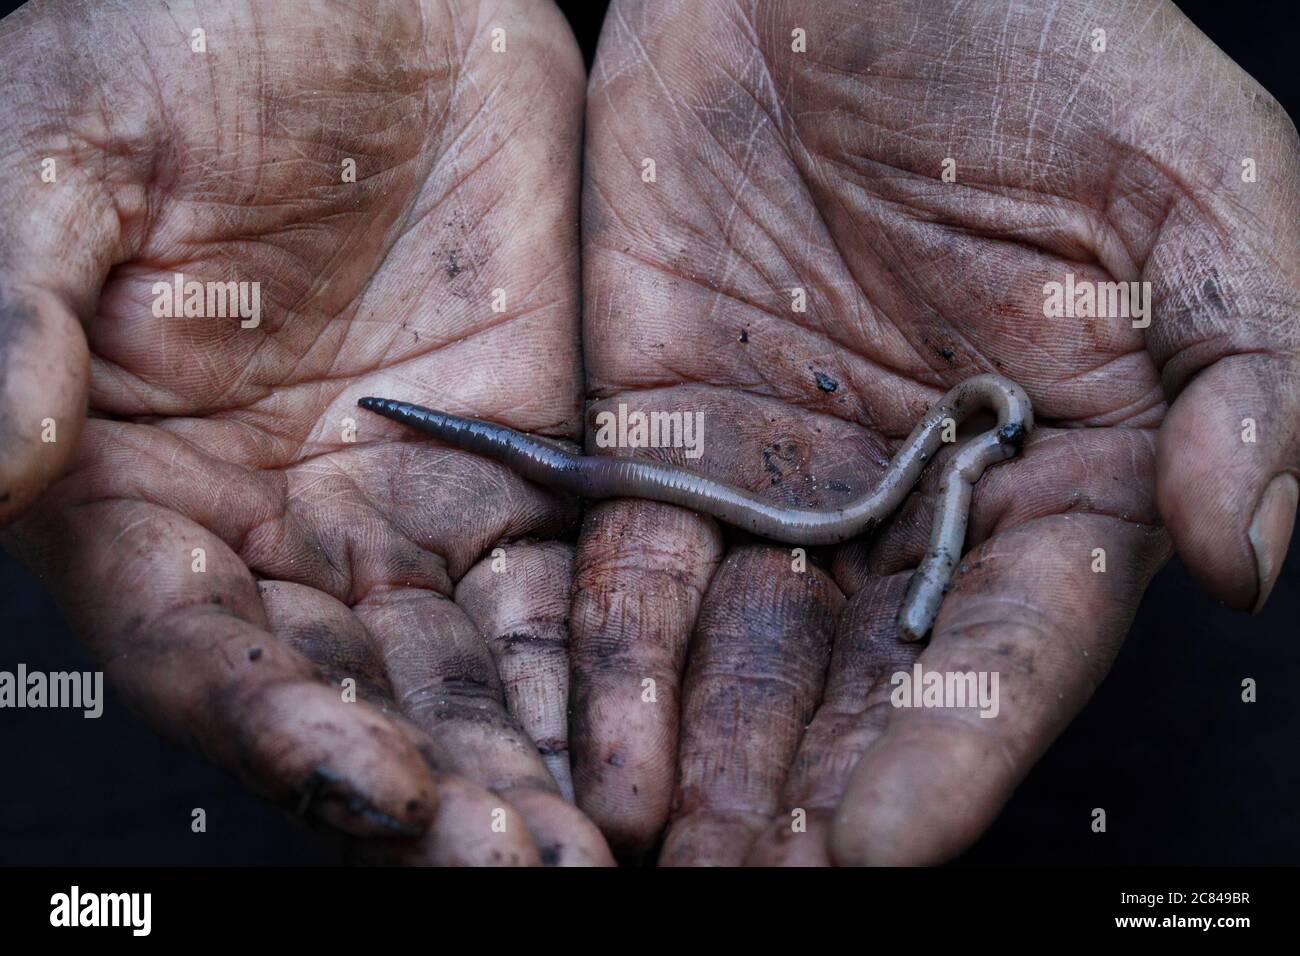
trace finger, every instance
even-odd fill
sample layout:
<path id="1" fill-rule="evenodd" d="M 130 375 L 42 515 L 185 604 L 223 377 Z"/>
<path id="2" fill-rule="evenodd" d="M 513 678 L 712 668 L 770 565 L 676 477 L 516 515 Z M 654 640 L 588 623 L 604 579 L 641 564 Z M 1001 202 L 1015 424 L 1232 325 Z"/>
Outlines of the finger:
<path id="1" fill-rule="evenodd" d="M 578 543 L 571 622 L 574 785 L 578 803 L 621 853 L 640 854 L 656 839 L 668 817 L 675 771 L 680 679 L 687 643 L 705 589 L 722 552 L 721 534 L 713 523 L 682 509 L 653 503 L 620 501 L 596 506 L 589 511 Z"/>
<path id="2" fill-rule="evenodd" d="M 345 848 L 351 862 L 371 865 L 444 867 L 451 866 L 539 866 L 543 859 L 519 813 L 489 790 L 455 775 L 437 775 L 439 799 L 438 809 L 427 832 L 415 841 L 404 843 L 355 840 Z M 483 820 L 499 821 L 497 828 L 483 826 Z"/>
<path id="3" fill-rule="evenodd" d="M 678 684 L 686 647 L 704 591 L 721 555 L 722 539 L 717 525 L 683 509 L 637 501 L 591 508 L 577 551 L 573 623 L 574 771 L 579 802 L 622 849 L 632 854 L 643 850 L 660 833 L 671 803 L 678 723 Z M 684 385 L 616 399 L 698 418 L 698 462 L 680 447 L 641 451 L 768 494 L 790 505 L 834 508 L 865 492 L 882 468 L 883 441 L 853 425 L 827 416 L 812 415 L 744 392 L 726 393 L 699 386 Z M 606 454 L 638 454 L 636 448 L 608 448 Z M 614 398 L 592 406 L 614 413 Z"/>
<path id="4" fill-rule="evenodd" d="M 572 803 L 573 795 L 568 739 L 568 701 L 569 679 L 568 632 L 573 556 L 573 547 L 559 543 L 518 543 L 501 548 L 469 570 L 456 587 L 455 598 L 487 640 L 504 692 L 507 710 L 532 740 L 564 797 Z"/>
<path id="5" fill-rule="evenodd" d="M 446 794 L 429 829 L 407 855 L 387 862 L 409 865 L 418 862 L 433 866 L 539 866 L 542 860 L 527 823 L 517 811 L 486 788 L 452 775 L 439 776 L 440 795 Z M 494 825 L 484 826 L 486 820 L 493 821 Z"/>
<path id="6" fill-rule="evenodd" d="M 793 754 L 821 696 L 833 627 L 844 600 L 828 574 L 814 567 L 794 567 L 789 550 L 746 546 L 730 553 L 711 582 L 695 629 L 683 697 L 680 767 L 673 817 L 659 860 L 663 865 L 736 865 L 743 861 L 758 833 L 777 810 L 781 789 Z"/>
<path id="7" fill-rule="evenodd" d="M 838 621 L 822 702 L 802 738 L 783 789 L 781 810 L 757 839 L 747 859 L 747 865 L 830 866 L 830 840 L 832 819 L 860 757 L 883 733 L 889 718 L 890 676 L 898 671 L 909 671 L 923 648 L 919 643 L 899 641 L 896 617 L 907 589 L 910 572 L 869 580 L 849 601 Z"/>
<path id="8" fill-rule="evenodd" d="M 509 791 L 510 803 L 485 788 L 457 776 L 439 775 L 440 805 L 427 834 L 412 846 L 352 848 L 358 859 L 397 865 L 533 865 L 602 865 L 612 862 L 594 825 L 574 815 L 558 796 L 522 788 Z M 365 628 L 350 609 L 328 595 L 305 586 L 282 582 L 259 582 L 259 590 L 275 635 L 319 665 L 335 684 L 348 677 L 356 681 L 357 696 L 388 712 L 404 727 L 406 718 L 397 710 L 383 665 Z M 536 545 L 532 563 L 537 572 L 561 560 L 558 570 L 568 573 L 572 550 L 560 545 Z M 413 726 L 409 727 L 413 745 L 423 748 L 429 744 L 423 733 Z M 551 666 L 555 676 L 567 685 L 567 660 Z M 551 604 L 567 614 L 567 582 L 562 596 L 552 596 Z M 575 841 L 560 838 L 568 830 L 577 829 L 584 837 Z M 557 711 L 562 721 L 566 712 L 562 697 Z M 533 843 L 533 833 L 541 837 L 540 846 Z"/>
<path id="9" fill-rule="evenodd" d="M 547 866 L 565 867 L 614 866 L 615 860 L 603 836 L 593 822 L 559 794 L 532 788 L 514 788 L 503 792 L 524 819 L 537 844 L 541 862 Z"/>
<path id="10" fill-rule="evenodd" d="M 562 863 L 582 859 L 608 861 L 608 850 L 596 829 L 559 795 L 558 787 L 528 736 L 506 710 L 504 694 L 488 647 L 465 612 L 452 602 L 432 592 L 398 589 L 374 593 L 354 610 L 372 638 L 382 658 L 399 708 L 430 738 L 430 758 L 440 771 L 456 774 L 493 791 L 522 815 L 536 846 L 551 862 Z M 501 813 L 477 820 L 475 826 L 490 833 L 508 824 Z M 534 798 L 535 793 L 554 795 L 555 801 Z"/>
<path id="11" fill-rule="evenodd" d="M 873 539 L 858 541 L 837 549 L 833 565 L 837 583 L 853 597 L 838 626 L 825 699 L 802 744 L 784 794 L 787 812 L 806 811 L 806 836 L 792 828 L 795 821 L 779 814 L 757 844 L 750 860 L 770 864 L 828 862 L 830 847 L 819 848 L 815 835 L 829 824 L 858 758 L 883 731 L 889 715 L 890 675 L 908 671 L 922 649 L 898 643 L 896 616 L 908 580 L 928 549 L 938 481 L 947 453 L 942 454 L 924 477 L 919 490 Z M 999 530 L 1061 513 L 1063 508 L 1145 524 L 1159 523 L 1150 490 L 1154 439 L 1142 429 L 1038 429 L 1018 458 L 987 471 L 974 490 L 967 534 L 968 555 L 961 567 L 967 570 L 979 560 L 973 550 Z"/>
<path id="12" fill-rule="evenodd" d="M 353 834 L 412 836 L 426 828 L 436 809 L 435 789 L 424 758 L 401 731 L 365 703 L 349 704 L 319 680 L 316 669 L 298 653 L 273 639 L 254 585 L 242 563 L 219 539 L 181 516 L 142 502 L 107 501 L 56 511 L 44 508 L 20 520 L 6 539 L 49 585 L 126 702 L 169 738 L 195 747 L 262 795 Z"/>
<path id="13" fill-rule="evenodd" d="M 0 354 L 0 524 L 4 524 L 25 509 L 65 467 L 76 446 L 85 416 L 88 378 L 88 354 L 84 334 L 66 303 L 50 293 L 26 294 L 18 292 L 0 270 Z"/>
<path id="14" fill-rule="evenodd" d="M 1151 494 L 1154 443 L 1150 432 L 1139 429 L 1078 429 L 1058 430 L 1039 428 L 1018 458 L 989 470 L 974 491 L 967 538 L 969 550 L 960 567 L 962 575 L 982 568 L 979 545 L 1005 529 L 1055 518 L 1065 508 L 1085 515 L 1108 516 L 1123 524 L 1156 525 L 1159 520 Z M 889 588 L 906 579 L 926 551 L 934 504 L 933 493 L 940 461 L 922 483 L 921 494 L 914 495 L 874 541 L 855 543 L 838 550 L 835 563 L 837 580 L 854 598 L 852 609 L 865 594 L 876 604 L 870 622 L 854 624 L 849 613 L 837 634 L 837 650 L 844 641 L 879 643 L 878 653 L 897 656 L 897 648 L 891 648 L 889 618 L 898 605 Z M 829 773 L 817 795 L 821 801 L 840 798 L 848 782 Z M 892 710 L 887 706 L 868 707 L 862 719 L 875 726 L 870 740 L 874 741 Z M 899 654 L 890 673 L 908 672 L 908 657 Z M 874 694 L 888 701 L 888 683 L 862 695 Z M 832 686 L 840 679 L 834 662 L 829 680 Z M 1089 550 L 1086 561 L 1090 569 L 1096 558 Z M 877 683 L 888 676 L 876 672 Z M 835 662 L 851 660 L 836 654 Z M 818 736 L 810 727 L 809 741 Z M 1042 599 L 1030 590 L 1032 600 Z"/>
<path id="15" fill-rule="evenodd" d="M 1261 610 L 1278 578 L 1292 534 L 1300 485 L 1300 364 L 1292 357 L 1241 355 L 1223 359 L 1198 374 L 1173 405 L 1160 433 L 1158 467 L 1159 506 L 1178 549 L 1198 582 L 1214 597 L 1236 608 Z"/>
<path id="16" fill-rule="evenodd" d="M 384 711 L 398 714 L 382 661 L 374 648 L 364 627 L 348 607 L 329 595 L 310 587 L 290 582 L 276 581 L 258 581 L 257 587 L 272 632 L 276 638 L 301 654 L 317 666 L 326 680 L 337 686 L 349 679 L 355 682 L 357 696 Z"/>
<path id="17" fill-rule="evenodd" d="M 1260 610 L 1277 578 L 1294 525 L 1300 467 L 1300 265 L 1293 251 L 1300 246 L 1300 217 L 1296 213 L 1296 184 L 1300 182 L 1300 150 L 1294 126 L 1264 90 L 1252 89 L 1248 109 L 1234 87 L 1233 104 L 1224 121 L 1239 124 L 1259 168 L 1258 182 L 1227 175 L 1195 199 L 1181 198 L 1168 209 L 1143 275 L 1152 283 L 1152 315 L 1147 341 L 1173 403 L 1159 435 L 1158 502 L 1175 544 L 1198 582 L 1213 596 L 1237 608 Z"/>
<path id="18" fill-rule="evenodd" d="M 984 674 L 993 707 L 892 707 L 884 734 L 869 747 L 853 771 L 832 827 L 832 856 L 840 864 L 923 864 L 944 861 L 969 846 L 988 826 L 1030 766 L 1090 696 L 1108 668 L 1128 628 L 1145 585 L 1166 554 L 1162 533 L 1157 530 L 1100 514 L 1070 514 L 1033 520 L 1000 532 L 967 555 L 940 612 L 931 643 L 918 660 L 924 671 L 941 675 Z M 1105 553 L 1105 572 L 1095 572 L 1098 547 Z"/>

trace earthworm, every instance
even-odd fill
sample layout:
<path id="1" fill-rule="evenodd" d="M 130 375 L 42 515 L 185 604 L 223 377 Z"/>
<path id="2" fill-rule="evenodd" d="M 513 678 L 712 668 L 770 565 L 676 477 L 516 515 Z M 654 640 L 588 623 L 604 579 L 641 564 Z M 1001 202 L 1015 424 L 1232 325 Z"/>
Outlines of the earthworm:
<path id="1" fill-rule="evenodd" d="M 842 508 L 792 508 L 673 465 L 626 458 L 579 454 L 550 441 L 489 422 L 452 415 L 396 400 L 368 397 L 359 399 L 359 406 L 430 434 L 451 445 L 500 462 L 534 483 L 587 499 L 642 498 L 685 507 L 761 536 L 797 546 L 842 543 L 870 531 L 897 509 L 943 441 L 944 421 L 961 422 L 983 408 L 997 412 L 997 426 L 967 442 L 946 464 L 939 479 L 938 499 L 927 552 L 912 579 L 898 615 L 902 640 L 918 641 L 930 630 L 962 550 L 973 486 L 988 465 L 1014 457 L 1034 425 L 1029 399 L 1019 385 L 999 376 L 981 373 L 958 384 L 929 409 L 893 457 L 876 487 Z"/>

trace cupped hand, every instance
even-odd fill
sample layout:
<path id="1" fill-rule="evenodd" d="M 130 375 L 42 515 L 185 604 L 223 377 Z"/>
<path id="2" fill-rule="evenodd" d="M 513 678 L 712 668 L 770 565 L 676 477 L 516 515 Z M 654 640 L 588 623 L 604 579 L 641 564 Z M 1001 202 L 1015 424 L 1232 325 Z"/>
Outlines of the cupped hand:
<path id="1" fill-rule="evenodd" d="M 11 143 L 0 193 L 1 493 L 11 516 L 59 477 L 6 538 L 51 588 L 124 698 L 170 737 L 195 746 L 264 795 L 363 840 L 362 855 L 446 863 L 608 862 L 608 850 L 594 826 L 568 802 L 566 622 L 573 547 L 558 540 L 577 524 L 576 508 L 478 457 L 437 447 L 355 406 L 359 396 L 387 393 L 570 440 L 581 435 L 577 215 L 583 69 L 571 33 L 550 3 L 507 1 L 445 4 L 33 4 L 0 25 L 1 107 Z M 188 283 L 233 284 L 242 312 L 206 297 L 187 314 Z"/>
<path id="2" fill-rule="evenodd" d="M 947 859 L 975 841 L 1040 754 L 1090 696 L 1116 654 L 1144 588 L 1174 543 L 1211 595 L 1239 608 L 1259 607 L 1276 577 L 1293 526 L 1300 461 L 1298 156 L 1296 130 L 1275 101 L 1167 3 L 615 2 L 607 18 L 589 88 L 583 230 L 585 362 L 595 410 L 704 412 L 703 457 L 641 449 L 792 505 L 836 507 L 864 493 L 923 411 L 957 381 L 986 370 L 1015 379 L 1032 397 L 1039 426 L 1020 458 L 988 470 L 975 493 L 966 553 L 925 648 L 898 641 L 895 617 L 909 574 L 925 551 L 933 496 L 916 494 L 876 538 L 809 555 L 737 536 L 690 511 L 637 501 L 610 502 L 588 513 L 578 547 L 573 618 L 574 772 L 578 801 L 622 852 L 645 851 L 667 824 L 664 863 L 924 863 Z M 1049 283 L 1149 282 L 1151 310 L 1102 318 L 1046 317 Z M 996 707 L 893 707 L 894 674 L 996 674 Z"/>

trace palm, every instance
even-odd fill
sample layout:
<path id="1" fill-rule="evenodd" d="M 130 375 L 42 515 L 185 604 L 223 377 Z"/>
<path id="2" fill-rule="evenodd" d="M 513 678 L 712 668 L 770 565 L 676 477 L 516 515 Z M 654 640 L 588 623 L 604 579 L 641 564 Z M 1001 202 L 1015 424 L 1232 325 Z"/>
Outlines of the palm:
<path id="1" fill-rule="evenodd" d="M 575 525 L 576 509 L 474 456 L 433 448 L 355 406 L 363 394 L 393 394 L 569 439 L 581 431 L 577 320 L 576 149 L 581 67 L 563 21 L 549 8 L 502 3 L 463 8 L 386 6 L 369 13 L 234 6 L 204 17 L 209 53 L 196 55 L 165 10 L 144 13 L 133 23 L 148 53 L 115 51 L 104 98 L 135 104 L 105 136 L 148 156 L 148 182 L 128 181 L 113 197 L 121 223 L 117 254 L 89 326 L 91 415 L 72 469 L 17 530 L 128 698 L 268 793 L 355 832 L 390 836 L 417 831 L 435 803 L 425 764 L 441 775 L 429 854 L 439 861 L 601 861 L 607 854 L 597 833 L 562 797 L 568 786 L 565 624 L 571 549 L 551 539 Z M 186 281 L 258 282 L 261 320 L 157 315 L 155 283 L 171 285 L 179 272 Z M 357 705 L 318 680 L 356 683 Z M 504 27 L 506 52 L 492 51 L 490 28 Z M 182 692 L 171 686 L 180 660 L 189 676 Z M 139 594 L 129 609 L 116 604 L 124 590 Z"/>
<path id="2" fill-rule="evenodd" d="M 892 673 L 910 668 L 917 651 L 897 644 L 893 620 L 909 573 L 926 549 L 930 503 L 917 496 L 879 538 L 832 551 L 800 574 L 789 551 L 722 539 L 712 522 L 671 508 L 616 503 L 594 511 L 580 543 L 575 617 L 576 781 L 580 802 L 625 849 L 644 847 L 667 816 L 666 862 L 933 860 L 953 854 L 977 836 L 1039 753 L 1090 694 L 1113 658 L 1146 582 L 1169 550 L 1155 506 L 1156 430 L 1167 412 L 1159 370 L 1183 376 L 1170 331 L 1135 329 L 1129 320 L 1044 319 L 1044 282 L 1076 280 L 1151 280 L 1157 321 L 1224 289 L 1202 266 L 1215 225 L 1193 191 L 1206 178 L 1207 146 L 1158 138 L 1170 110 L 1190 121 L 1219 75 L 1189 93 L 1172 87 L 1149 115 L 1128 99 L 1144 82 L 1123 50 L 1092 54 L 1086 18 L 1047 6 L 1018 10 L 878 5 L 868 11 L 811 3 L 772 7 L 627 4 L 612 8 L 591 82 L 584 240 L 588 388 L 608 404 L 705 411 L 704 471 L 794 505 L 842 505 L 873 485 L 891 448 L 945 389 L 977 371 L 999 371 L 1027 388 L 1041 424 L 1022 460 L 992 470 L 977 489 L 965 563 L 920 660 L 925 670 L 1001 673 L 1001 719 L 984 720 L 973 710 L 895 710 L 887 704 Z M 1115 24 L 1124 45 L 1195 32 L 1169 7 L 1145 21 Z M 639 690 L 645 676 L 658 679 L 660 706 L 646 706 Z M 792 28 L 806 30 L 807 53 L 791 52 Z M 956 182 L 940 181 L 945 158 L 956 158 Z M 807 839 L 790 825 L 798 810 L 808 813 Z M 1256 300 L 1260 286 L 1242 283 L 1238 304 Z M 631 538 L 639 551 L 630 558 L 610 544 Z"/>

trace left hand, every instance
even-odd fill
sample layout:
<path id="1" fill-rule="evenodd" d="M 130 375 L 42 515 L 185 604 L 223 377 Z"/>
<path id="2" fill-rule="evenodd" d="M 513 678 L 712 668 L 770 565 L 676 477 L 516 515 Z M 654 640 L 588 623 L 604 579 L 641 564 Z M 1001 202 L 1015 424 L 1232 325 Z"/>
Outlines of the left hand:
<path id="1" fill-rule="evenodd" d="M 52 474 L 56 482 L 7 532 L 6 543 L 39 573 L 126 702 L 169 738 L 195 747 L 263 796 L 360 841 L 362 854 L 434 863 L 610 863 L 598 831 L 567 799 L 567 612 L 575 506 L 478 457 L 438 446 L 355 406 L 362 395 L 392 394 L 572 440 L 581 434 L 577 216 L 583 66 L 569 29 L 550 1 L 215 4 L 198 15 L 146 0 L 128 5 L 33 3 L 5 23 L 0 42 L 0 118 L 14 139 L 13 175 L 0 184 L 0 422 L 0 507 L 21 510 Z M 190 283 L 242 283 L 259 291 L 260 314 L 181 314 L 158 299 L 179 274 Z M 42 157 L 54 157 L 57 176 L 41 183 Z M 196 52 L 191 27 L 202 26 L 207 50 Z M 43 418 L 54 420 L 53 443 L 40 440 Z"/>

